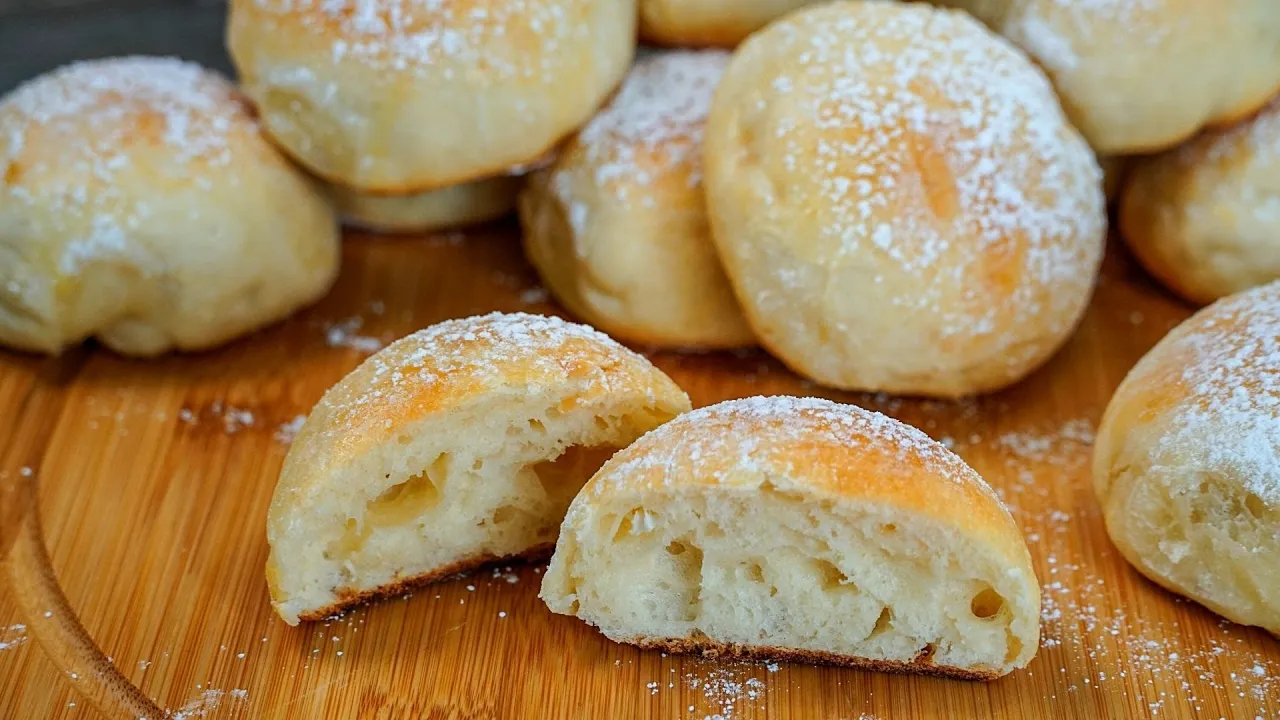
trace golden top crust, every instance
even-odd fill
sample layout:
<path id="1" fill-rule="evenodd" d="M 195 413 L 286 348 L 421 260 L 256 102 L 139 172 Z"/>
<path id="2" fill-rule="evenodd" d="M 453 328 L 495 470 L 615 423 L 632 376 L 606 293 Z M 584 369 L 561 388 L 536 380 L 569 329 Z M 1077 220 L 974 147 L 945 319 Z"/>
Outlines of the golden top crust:
<path id="1" fill-rule="evenodd" d="M 1280 508 L 1280 283 L 1274 283 L 1215 302 L 1174 329 L 1133 368 L 1110 401 L 1098 434 L 1094 471 L 1095 487 L 1104 504 L 1110 495 L 1114 471 L 1140 472 L 1150 468 L 1176 468 L 1179 476 L 1194 484 L 1206 475 L 1227 482 L 1254 496 L 1267 507 Z"/>
<path id="2" fill-rule="evenodd" d="M 618 452 L 594 476 L 570 510 L 569 523 L 576 512 L 586 512 L 598 499 L 622 489 L 678 492 L 681 486 L 714 485 L 755 488 L 768 484 L 782 493 L 801 493 L 809 500 L 881 503 L 961 529 L 996 546 L 1011 563 L 1029 564 L 1026 547 L 1010 514 L 987 483 L 960 458 L 918 430 L 878 413 L 817 398 L 755 397 L 725 402 L 681 415 Z"/>
<path id="3" fill-rule="evenodd" d="M 562 403 L 561 411 L 577 406 L 610 405 L 639 396 L 651 406 L 675 415 L 688 409 L 688 399 L 679 387 L 642 357 L 591 328 L 546 316 L 495 313 L 443 322 L 410 335 L 376 353 L 331 388 L 317 404 L 295 440 L 281 475 L 277 498 L 292 484 L 327 476 L 367 450 L 392 440 L 409 424 L 433 415 L 442 417 L 454 410 L 494 399 L 549 395 Z"/>
<path id="4" fill-rule="evenodd" d="M 1265 103 L 1280 83 L 1280 6 L 1270 0 L 962 0 L 944 0 L 940 3 L 968 9 L 1032 55 L 1053 79 L 1074 122 L 1100 153 L 1129 154 L 1157 151 L 1177 144 L 1208 124 L 1229 123 Z"/>
<path id="5" fill-rule="evenodd" d="M 1169 152 L 1137 159 L 1126 183 L 1119 220 L 1123 237 L 1146 268 L 1167 286 L 1188 300 L 1203 304 L 1280 278 L 1280 254 L 1275 247 L 1275 229 L 1280 226 L 1280 206 L 1271 190 L 1280 174 L 1280 97 L 1248 119 L 1225 129 L 1207 131 Z"/>
<path id="6" fill-rule="evenodd" d="M 566 203 L 571 203 L 563 173 L 585 166 L 591 173 L 593 185 L 613 195 L 619 202 L 638 202 L 649 208 L 652 200 L 645 201 L 646 190 L 653 186 L 686 191 L 701 185 L 702 145 L 705 123 L 714 91 L 728 64 L 730 54 L 722 50 L 655 52 L 638 59 L 614 98 L 563 148 L 552 177 L 552 187 Z"/>
<path id="7" fill-rule="evenodd" d="M 168 187 L 210 188 L 209 174 L 228 174 L 233 163 L 246 156 L 283 167 L 287 166 L 261 139 L 251 108 L 227 80 L 196 65 L 169 58 L 131 57 L 75 63 L 29 81 L 0 101 L 0 188 L 6 199 L 22 205 L 51 204 L 54 213 L 93 214 L 94 234 L 66 248 L 60 263 L 68 274 L 98 251 L 121 250 L 123 228 L 137 221 L 121 205 L 120 178 L 136 173 L 156 173 Z"/>
<path id="8" fill-rule="evenodd" d="M 707 190 L 716 241 L 756 329 L 772 347 L 793 346 L 829 335 L 878 334 L 883 351 L 848 350 L 846 364 L 891 353 L 919 358 L 925 348 L 888 345 L 928 336 L 937 354 L 965 360 L 996 377 L 915 390 L 955 394 L 1006 385 L 1058 345 L 1080 317 L 1100 261 L 1106 222 L 1100 171 L 1091 150 L 1068 123 L 1046 78 L 1023 54 L 965 14 L 911 3 L 836 2 L 793 13 L 749 38 L 737 51 L 712 103 L 707 140 Z M 911 336 L 867 330 L 889 313 Z M 836 371 L 808 368 L 820 381 L 851 387 Z M 856 305 L 822 288 L 858 286 Z"/>
<path id="9" fill-rule="evenodd" d="M 358 62 L 389 71 L 452 74 L 451 68 L 466 67 L 466 72 L 458 80 L 473 82 L 485 77 L 529 77 L 557 66 L 558 46 L 566 41 L 583 42 L 591 34 L 591 9 L 597 0 L 233 0 L 234 12 L 275 24 L 279 31 L 305 36 L 313 43 L 326 46 L 334 61 Z"/>

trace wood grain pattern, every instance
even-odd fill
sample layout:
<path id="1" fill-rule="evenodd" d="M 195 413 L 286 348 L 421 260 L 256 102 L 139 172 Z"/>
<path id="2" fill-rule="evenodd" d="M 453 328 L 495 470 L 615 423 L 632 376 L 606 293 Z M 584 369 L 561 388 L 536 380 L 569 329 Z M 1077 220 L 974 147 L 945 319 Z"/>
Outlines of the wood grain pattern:
<path id="1" fill-rule="evenodd" d="M 493 310 L 556 311 L 521 258 L 513 227 L 426 239 L 348 238 L 339 286 L 318 307 L 218 352 L 141 362 L 89 348 L 55 360 L 0 353 L 0 549 L 6 558 L 5 587 L 0 593 L 0 718 L 130 717 L 157 710 L 207 718 L 705 718 L 961 718 L 1280 717 L 1280 642 L 1260 631 L 1234 626 L 1157 588 L 1127 567 L 1106 538 L 1086 474 L 1092 429 L 1123 374 L 1161 335 L 1190 312 L 1143 279 L 1124 256 L 1112 252 L 1088 318 L 1066 349 L 1027 382 L 993 397 L 946 403 L 825 392 L 799 379 L 764 354 L 651 354 L 700 405 L 751 394 L 821 394 L 888 412 L 950 443 L 1002 493 L 1028 538 L 1046 599 L 1043 647 L 1030 668 L 989 685 L 831 668 L 720 663 L 615 645 L 576 620 L 551 615 L 536 597 L 541 569 L 529 566 L 453 580 L 322 623 L 290 628 L 271 613 L 263 578 L 265 512 L 287 444 L 276 434 L 364 357 L 363 350 L 329 343 L 352 333 L 386 341 L 440 320 Z M 59 587 L 70 611 L 110 663 L 99 668 L 53 606 Z M 58 588 L 41 587 L 35 568 L 46 547 Z M 115 675 L 139 691 L 110 685 Z"/>

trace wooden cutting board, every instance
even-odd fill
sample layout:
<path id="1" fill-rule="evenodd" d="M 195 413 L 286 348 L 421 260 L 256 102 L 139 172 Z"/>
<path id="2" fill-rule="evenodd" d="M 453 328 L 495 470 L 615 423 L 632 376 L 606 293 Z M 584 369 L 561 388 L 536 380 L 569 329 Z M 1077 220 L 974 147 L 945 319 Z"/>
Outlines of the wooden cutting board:
<path id="1" fill-rule="evenodd" d="M 991 685 L 818 667 L 714 662 L 617 646 L 577 620 L 551 615 L 537 598 L 541 568 L 513 567 L 443 582 L 328 622 L 289 628 L 271 612 L 263 576 L 265 512 L 292 429 L 325 389 L 387 341 L 440 320 L 490 311 L 557 312 L 520 254 L 513 227 L 422 239 L 348 238 L 339 285 L 319 306 L 218 352 L 142 362 L 88 347 L 54 360 L 0 352 L 0 553 L 6 558 L 0 595 L 0 718 L 130 717 L 285 718 L 885 718 L 1280 718 L 1280 640 L 1232 624 L 1161 590 L 1129 568 L 1108 541 L 1088 482 L 1088 461 L 1094 428 L 1110 394 L 1132 364 L 1189 310 L 1149 283 L 1121 252 L 1111 252 L 1091 310 L 1072 342 L 1047 366 L 1021 385 L 994 396 L 952 404 L 825 392 L 793 375 L 763 353 L 649 355 L 702 405 L 750 394 L 820 394 L 891 413 L 951 445 L 1001 492 L 1027 536 L 1045 595 L 1042 648 L 1031 666 Z"/>

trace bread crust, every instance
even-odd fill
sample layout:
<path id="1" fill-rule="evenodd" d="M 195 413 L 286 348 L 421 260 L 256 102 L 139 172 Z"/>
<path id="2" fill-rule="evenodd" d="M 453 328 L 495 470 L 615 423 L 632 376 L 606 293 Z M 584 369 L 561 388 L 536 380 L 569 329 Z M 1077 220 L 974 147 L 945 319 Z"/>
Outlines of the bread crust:
<path id="1" fill-rule="evenodd" d="M 506 565 L 541 562 L 549 558 L 554 548 L 554 543 L 545 543 L 513 555 L 499 556 L 487 553 L 478 554 L 410 578 L 403 578 L 370 590 L 359 590 L 348 587 L 340 587 L 335 592 L 339 599 L 330 605 L 298 614 L 301 622 L 321 621 L 343 613 L 355 607 L 381 599 L 398 597 L 417 588 L 455 576 L 469 573 L 499 564 Z"/>
<path id="2" fill-rule="evenodd" d="M 622 641 L 644 648 L 679 654 L 696 654 L 709 658 L 730 658 L 763 661 L 774 661 L 819 664 L 898 674 L 920 674 L 975 681 L 991 681 L 1003 676 L 996 671 L 982 671 L 932 664 L 928 648 L 909 662 L 870 659 L 827 652 L 768 646 L 716 642 L 709 639 L 636 637 Z"/>
<path id="3" fill-rule="evenodd" d="M 1026 50 L 1051 76 L 1073 121 L 1100 153 L 1126 155 L 1158 152 L 1180 144 L 1204 128 L 1230 124 L 1262 107 L 1280 88 L 1280 6 L 1269 0 L 1160 0 L 1094 3 L 1047 0 L 941 0 L 940 4 L 964 8 Z"/>
<path id="4" fill-rule="evenodd" d="M 523 178 L 513 175 L 503 175 L 464 184 L 413 195 L 379 195 L 364 193 L 336 185 L 329 185 L 327 191 L 344 223 L 358 229 L 384 233 L 428 232 L 480 224 L 505 216 L 514 210 L 518 193 L 524 183 Z"/>
<path id="5" fill-rule="evenodd" d="M 1190 302 L 1202 305 L 1280 278 L 1280 216 L 1272 208 L 1275 184 L 1280 176 L 1280 155 L 1273 149 L 1280 145 L 1280 98 L 1238 124 L 1221 130 L 1206 131 L 1184 145 L 1164 153 L 1138 159 L 1130 173 L 1120 207 L 1119 222 L 1125 242 L 1146 269 L 1169 289 Z"/>

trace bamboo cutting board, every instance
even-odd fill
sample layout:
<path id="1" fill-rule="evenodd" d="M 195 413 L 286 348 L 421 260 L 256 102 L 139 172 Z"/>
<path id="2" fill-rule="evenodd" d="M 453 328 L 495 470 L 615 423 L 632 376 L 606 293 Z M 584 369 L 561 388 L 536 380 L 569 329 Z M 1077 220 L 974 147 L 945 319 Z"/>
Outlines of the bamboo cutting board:
<path id="1" fill-rule="evenodd" d="M 0 603 L 0 717 L 365 718 L 896 718 L 1280 718 L 1280 642 L 1260 631 L 1232 625 L 1157 588 L 1128 567 L 1108 542 L 1089 484 L 1088 463 L 1094 429 L 1110 394 L 1132 364 L 1189 311 L 1149 283 L 1119 251 L 1110 255 L 1090 313 L 1072 341 L 1048 366 L 1014 389 L 983 399 L 946 403 L 829 392 L 804 382 L 764 354 L 648 354 L 702 405 L 750 394 L 818 394 L 888 412 L 952 446 L 1001 492 L 1027 537 L 1044 592 L 1042 649 L 1030 667 L 989 685 L 810 666 L 714 662 L 615 645 L 575 619 L 554 616 L 538 601 L 539 566 L 501 568 L 433 585 L 328 622 L 289 628 L 271 613 L 263 577 L 265 512 L 292 431 L 324 390 L 385 342 L 442 319 L 496 310 L 556 313 L 520 254 L 514 227 L 424 239 L 348 238 L 339 285 L 319 306 L 218 352 L 148 361 L 127 360 L 90 346 L 54 360 L 0 352 L 0 554 L 5 558 Z"/>

